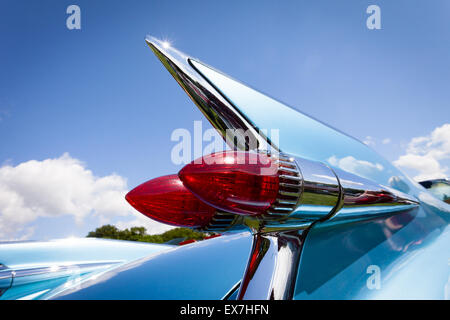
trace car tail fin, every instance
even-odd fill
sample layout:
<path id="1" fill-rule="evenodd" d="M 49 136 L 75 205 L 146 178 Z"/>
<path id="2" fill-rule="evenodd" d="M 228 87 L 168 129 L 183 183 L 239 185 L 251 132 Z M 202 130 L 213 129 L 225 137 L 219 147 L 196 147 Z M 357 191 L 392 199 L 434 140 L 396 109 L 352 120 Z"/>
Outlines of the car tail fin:
<path id="1" fill-rule="evenodd" d="M 281 152 L 311 160 L 322 162 L 331 167 L 347 171 L 380 184 L 387 185 L 406 193 L 416 193 L 418 185 L 405 176 L 396 168 L 362 142 L 268 96 L 181 52 L 164 42 L 148 35 L 146 42 L 155 54 L 184 90 L 224 139 L 231 148 L 237 150 L 266 150 L 270 152 Z M 229 132 L 233 132 L 231 138 Z"/>

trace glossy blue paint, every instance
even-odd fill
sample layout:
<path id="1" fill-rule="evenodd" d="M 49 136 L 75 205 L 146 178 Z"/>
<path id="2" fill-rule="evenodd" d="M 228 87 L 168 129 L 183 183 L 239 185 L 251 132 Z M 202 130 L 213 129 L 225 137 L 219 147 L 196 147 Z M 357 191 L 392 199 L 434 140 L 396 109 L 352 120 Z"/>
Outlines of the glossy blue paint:
<path id="1" fill-rule="evenodd" d="M 46 265 L 50 263 L 77 261 L 95 261 L 108 260 L 129 261 L 163 249 L 168 249 L 172 247 L 171 245 L 146 243 L 142 242 L 112 240 L 108 239 L 86 238 L 67 238 L 41 242 L 36 242 L 32 241 L 0 244 L 0 263 L 12 268 L 23 266 L 35 266 Z"/>
<path id="2" fill-rule="evenodd" d="M 174 247 L 169 245 L 154 244 L 126 241 L 89 238 L 70 238 L 43 242 L 21 242 L 0 244 L 0 262 L 10 270 L 17 272 L 21 270 L 35 270 L 41 268 L 54 267 L 55 271 L 21 277 L 15 277 L 12 282 L 12 287 L 5 291 L 0 300 L 10 299 L 39 298 L 45 293 L 49 295 L 54 294 L 87 278 L 118 267 L 123 264 Z M 80 268 L 76 266 L 104 262 L 100 266 L 85 268 Z M 73 266 L 66 272 L 57 272 L 58 266 Z"/>
<path id="3" fill-rule="evenodd" d="M 248 232 L 231 234 L 179 247 L 156 254 L 125 265 L 105 273 L 94 279 L 81 283 L 79 287 L 61 293 L 53 298 L 58 299 L 221 299 L 240 280 L 245 269 L 251 245 L 251 238 Z"/>
<path id="4" fill-rule="evenodd" d="M 297 279 L 294 299 L 401 299 L 405 298 L 438 299 L 450 298 L 450 273 L 448 245 L 450 241 L 450 206 L 434 198 L 421 186 L 409 178 L 363 143 L 297 111 L 201 63 L 191 60 L 192 65 L 259 130 L 266 130 L 273 143 L 275 138 L 270 136 L 271 130 L 278 130 L 279 137 L 277 145 L 281 151 L 292 155 L 323 162 L 335 169 L 347 171 L 380 184 L 388 186 L 413 196 L 420 202 L 420 206 L 411 210 L 402 211 L 386 206 L 379 210 L 379 216 L 369 218 L 368 212 L 349 207 L 341 209 L 340 214 L 328 221 L 315 223 L 308 232 L 303 246 Z M 380 289 L 374 289 L 366 283 L 372 274 L 366 272 L 371 265 L 380 270 Z"/>
<path id="5" fill-rule="evenodd" d="M 449 263 L 450 251 L 448 247 L 450 240 L 449 214 L 434 207 L 423 204 L 418 208 L 397 214 L 364 221 L 356 221 L 339 224 L 328 222 L 316 224 L 309 232 L 304 245 L 296 286 L 295 299 L 450 299 L 450 267 Z M 379 268 L 380 284 L 379 289 L 368 284 L 373 276 L 372 267 Z"/>

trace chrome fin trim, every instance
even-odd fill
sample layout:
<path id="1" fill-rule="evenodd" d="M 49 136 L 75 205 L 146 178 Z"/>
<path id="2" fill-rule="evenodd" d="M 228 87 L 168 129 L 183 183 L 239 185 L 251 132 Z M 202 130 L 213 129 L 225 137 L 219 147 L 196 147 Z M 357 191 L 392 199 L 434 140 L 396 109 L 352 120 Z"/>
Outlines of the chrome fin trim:
<path id="1" fill-rule="evenodd" d="M 221 232 L 226 231 L 232 227 L 237 221 L 240 217 L 237 215 L 230 213 L 219 211 L 217 211 L 207 226 L 203 228 L 199 229 L 200 231 L 211 232 Z"/>
<path id="2" fill-rule="evenodd" d="M 271 149 L 277 151 L 278 147 L 272 144 L 268 138 L 261 132 L 244 116 L 208 81 L 192 66 L 187 55 L 168 45 L 164 42 L 148 35 L 145 41 L 154 53 L 174 78 L 204 115 L 230 146 L 231 148 L 240 150 Z M 234 131 L 232 137 L 227 129 L 242 129 L 242 132 Z"/>
<path id="3" fill-rule="evenodd" d="M 274 218 L 273 217 L 279 218 L 288 217 L 295 209 L 301 197 L 303 188 L 303 179 L 299 168 L 293 158 L 291 158 L 283 154 L 277 154 L 278 159 L 275 162 L 278 166 L 279 187 L 277 200 L 273 203 L 268 211 L 267 210 L 266 217 Z"/>

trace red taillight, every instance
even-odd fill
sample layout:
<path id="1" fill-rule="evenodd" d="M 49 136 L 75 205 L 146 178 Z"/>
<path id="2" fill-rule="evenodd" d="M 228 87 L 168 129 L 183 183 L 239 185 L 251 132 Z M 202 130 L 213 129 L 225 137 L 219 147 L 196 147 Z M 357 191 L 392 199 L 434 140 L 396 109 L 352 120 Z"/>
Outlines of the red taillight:
<path id="1" fill-rule="evenodd" d="M 387 193 L 372 191 L 365 191 L 365 192 L 360 195 L 360 196 L 353 198 L 353 199 L 349 197 L 349 199 L 345 200 L 344 204 L 361 204 L 366 205 L 378 203 L 391 203 L 395 201 L 395 199 L 391 194 Z"/>
<path id="2" fill-rule="evenodd" d="M 195 239 L 187 239 L 189 240 L 185 240 L 183 241 L 178 243 L 179 246 L 188 244 L 193 243 L 197 242 L 196 241 Z"/>
<path id="3" fill-rule="evenodd" d="M 160 222 L 177 226 L 192 227 L 204 227 L 209 223 L 216 210 L 216 209 L 204 203 L 197 198 L 188 190 L 183 185 L 177 175 L 168 175 L 147 181 L 129 192 L 126 196 L 126 200 L 137 210 L 143 214 L 151 218 Z"/>
<path id="4" fill-rule="evenodd" d="M 272 158 L 264 154 L 260 154 L 247 152 L 228 151 L 212 154 L 196 160 L 186 166 L 179 172 L 179 176 L 183 183 L 188 189 L 202 200 L 211 205 L 219 209 L 230 212 L 243 215 L 258 215 L 266 212 L 276 200 L 279 188 L 278 165 Z"/>

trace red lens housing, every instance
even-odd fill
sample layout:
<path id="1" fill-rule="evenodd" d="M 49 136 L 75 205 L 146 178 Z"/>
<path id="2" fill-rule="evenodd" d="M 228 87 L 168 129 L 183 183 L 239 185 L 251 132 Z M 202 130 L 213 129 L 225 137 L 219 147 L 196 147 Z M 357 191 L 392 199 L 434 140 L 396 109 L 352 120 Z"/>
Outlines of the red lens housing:
<path id="1" fill-rule="evenodd" d="M 179 172 L 179 176 L 184 185 L 194 194 L 199 198 L 205 202 L 216 208 L 229 212 L 242 215 L 259 215 L 265 213 L 277 199 L 279 186 L 278 165 L 271 157 L 265 154 L 248 152 L 234 151 L 226 151 L 215 153 L 198 159 L 187 165 Z"/>
<path id="2" fill-rule="evenodd" d="M 193 243 L 198 242 L 194 239 L 187 239 L 189 240 L 185 240 L 183 241 L 178 243 L 179 247 L 180 246 Z"/>
<path id="3" fill-rule="evenodd" d="M 160 222 L 176 226 L 191 227 L 204 227 L 209 223 L 215 213 L 216 209 L 204 203 L 192 194 L 183 184 L 180 180 L 177 175 L 169 175 L 150 180 L 140 185 L 129 192 L 125 198 L 135 209 L 150 218 Z"/>

